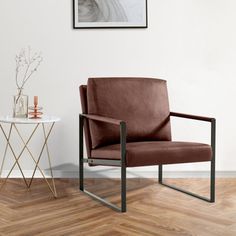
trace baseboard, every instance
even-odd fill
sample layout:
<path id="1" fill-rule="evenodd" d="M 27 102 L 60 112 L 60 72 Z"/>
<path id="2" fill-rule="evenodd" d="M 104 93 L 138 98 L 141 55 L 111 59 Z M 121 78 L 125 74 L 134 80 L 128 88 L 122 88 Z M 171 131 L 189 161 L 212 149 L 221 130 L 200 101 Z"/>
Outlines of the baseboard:
<path id="1" fill-rule="evenodd" d="M 165 171 L 164 177 L 169 178 L 205 178 L 209 177 L 209 171 Z M 111 168 L 111 169 L 104 171 L 86 171 L 85 177 L 88 178 L 120 178 L 120 171 Z M 127 170 L 127 178 L 158 178 L 158 171 L 135 171 Z M 55 170 L 54 169 L 53 174 L 55 178 L 78 178 L 79 174 L 78 175 L 78 171 L 60 170 Z M 216 171 L 216 178 L 236 178 L 236 171 Z M 10 178 L 21 178 L 22 176 L 20 171 L 19 170 L 15 170 L 11 172 Z M 26 170 L 25 169 L 24 174 L 26 178 L 30 178 L 32 175 L 32 171 Z M 35 177 L 36 178 L 42 178 L 41 172 L 37 171 L 36 170 Z M 44 173 L 46 177 L 50 177 L 50 173 L 47 169 Z M 3 171 L 2 177 L 6 177 L 9 171 L 5 170 L 6 171 Z"/>

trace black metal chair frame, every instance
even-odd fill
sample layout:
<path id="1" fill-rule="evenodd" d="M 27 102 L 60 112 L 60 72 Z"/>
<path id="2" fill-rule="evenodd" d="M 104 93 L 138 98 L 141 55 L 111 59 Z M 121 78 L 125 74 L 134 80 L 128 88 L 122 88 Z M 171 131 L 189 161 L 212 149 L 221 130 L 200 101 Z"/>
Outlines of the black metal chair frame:
<path id="1" fill-rule="evenodd" d="M 80 190 L 88 195 L 113 209 L 120 212 L 126 212 L 126 122 L 110 118 L 85 114 L 80 114 L 79 117 L 79 164 Z M 117 125 L 120 129 L 120 153 L 121 157 L 120 160 L 95 159 L 93 158 L 84 158 L 83 133 L 84 119 L 91 120 L 99 121 Z M 116 166 L 121 167 L 121 208 L 96 195 L 88 191 L 84 187 L 84 163 L 92 164 L 97 165 L 112 166 Z M 210 180 L 210 199 L 196 194 L 165 183 L 163 181 L 163 165 L 159 165 L 159 183 L 162 185 L 181 192 L 205 201 L 210 202 L 215 202 L 215 148 L 216 126 L 216 120 L 213 118 L 203 117 L 172 112 L 170 112 L 170 116 L 197 120 L 202 121 L 211 122 L 211 139 L 212 155 L 211 166 L 210 173 L 211 171 Z"/>

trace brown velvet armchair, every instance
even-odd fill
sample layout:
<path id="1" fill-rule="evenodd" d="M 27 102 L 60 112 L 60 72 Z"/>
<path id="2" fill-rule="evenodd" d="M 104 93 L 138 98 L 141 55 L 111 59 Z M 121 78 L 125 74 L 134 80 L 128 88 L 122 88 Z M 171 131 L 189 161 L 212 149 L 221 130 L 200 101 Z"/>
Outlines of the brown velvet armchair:
<path id="1" fill-rule="evenodd" d="M 126 168 L 131 167 L 155 165 L 159 165 L 159 183 L 166 186 L 209 202 L 215 202 L 215 130 L 216 120 L 212 118 L 170 112 L 169 107 L 166 81 L 158 79 L 142 78 L 90 78 L 87 85 L 80 86 L 80 94 L 83 114 L 80 114 L 80 120 L 79 130 L 80 138 L 79 154 L 80 164 L 80 189 L 92 197 L 113 208 L 122 212 L 126 212 Z M 210 198 L 206 198 L 164 183 L 163 178 L 163 165 L 167 164 L 186 163 L 191 162 L 211 162 L 211 167 Z M 117 166 L 121 167 L 121 208 L 89 192 L 84 189 L 84 162 L 92 165 Z M 171 140 L 171 131 L 170 116 L 205 121 L 211 123 L 211 145 L 201 143 L 187 142 L 177 142 Z M 85 138 L 88 158 L 84 158 L 83 153 L 83 132 L 85 132 Z"/>

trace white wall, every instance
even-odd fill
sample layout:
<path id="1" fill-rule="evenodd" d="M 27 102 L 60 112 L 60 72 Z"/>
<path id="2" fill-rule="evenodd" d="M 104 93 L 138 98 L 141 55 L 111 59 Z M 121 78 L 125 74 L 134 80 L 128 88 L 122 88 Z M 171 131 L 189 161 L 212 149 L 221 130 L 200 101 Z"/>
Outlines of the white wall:
<path id="1" fill-rule="evenodd" d="M 235 132 L 236 128 L 234 102 L 236 98 L 235 87 L 236 70 L 234 65 L 236 60 L 236 33 L 235 29 L 236 15 L 236 0 L 148 0 L 149 29 L 108 29 L 72 30 L 72 1 L 64 0 L 1 0 L 0 5 L 0 109 L 0 115 L 11 114 L 12 102 L 12 97 L 17 91 L 14 83 L 15 63 L 14 58 L 16 53 L 23 47 L 30 45 L 33 49 L 42 51 L 44 60 L 38 72 L 29 82 L 25 89 L 25 93 L 31 96 L 38 95 L 45 113 L 59 115 L 62 119 L 61 123 L 57 124 L 50 141 L 54 165 L 57 169 L 76 170 L 78 163 L 78 114 L 80 110 L 80 105 L 78 93 L 78 85 L 86 83 L 87 78 L 91 76 L 142 76 L 159 77 L 168 81 L 171 110 L 182 112 L 217 117 L 217 171 L 236 171 L 235 144 L 236 136 Z M 203 123 L 175 120 L 174 138 L 209 142 L 209 126 Z M 172 170 L 207 170 L 208 165 L 179 165 L 168 168 Z M 26 169 L 32 169 L 32 165 L 25 160 Z M 153 167 L 144 170 L 155 170 Z M 10 168 L 8 163 L 5 168 Z"/>

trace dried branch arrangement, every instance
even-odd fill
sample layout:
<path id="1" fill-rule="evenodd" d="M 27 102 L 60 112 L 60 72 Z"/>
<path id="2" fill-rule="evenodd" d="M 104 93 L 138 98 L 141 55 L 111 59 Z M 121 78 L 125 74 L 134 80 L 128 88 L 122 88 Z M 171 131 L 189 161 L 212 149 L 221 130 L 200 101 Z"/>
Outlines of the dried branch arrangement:
<path id="1" fill-rule="evenodd" d="M 27 82 L 30 78 L 38 69 L 43 59 L 41 55 L 41 53 L 32 53 L 31 49 L 29 46 L 27 50 L 23 48 L 17 56 L 16 54 L 16 74 L 15 79 L 16 85 L 20 92 L 20 94 L 22 90 Z"/>

